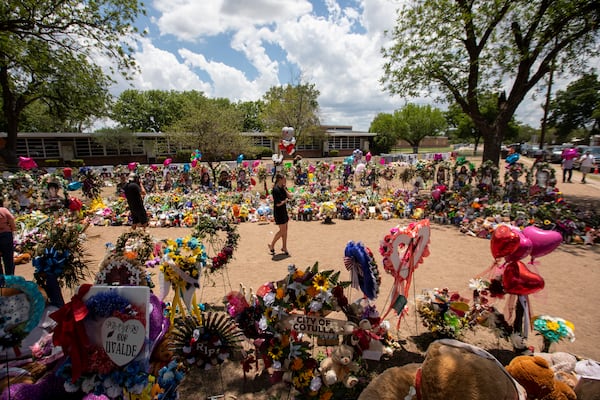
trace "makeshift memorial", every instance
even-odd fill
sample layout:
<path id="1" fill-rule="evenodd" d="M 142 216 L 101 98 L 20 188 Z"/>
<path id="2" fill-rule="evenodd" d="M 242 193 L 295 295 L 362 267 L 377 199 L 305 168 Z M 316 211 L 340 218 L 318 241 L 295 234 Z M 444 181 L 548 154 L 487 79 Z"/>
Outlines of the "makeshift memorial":
<path id="1" fill-rule="evenodd" d="M 147 370 L 150 355 L 149 336 L 149 289 L 145 287 L 118 287 L 94 286 L 86 284 L 81 286 L 70 302 L 51 315 L 57 324 L 54 334 L 54 344 L 62 346 L 67 358 L 56 373 L 66 379 L 65 388 L 68 392 L 82 391 L 86 393 L 103 394 L 111 399 L 122 397 L 125 391 L 132 394 L 139 394 L 148 386 L 148 375 Z"/>
<path id="2" fill-rule="evenodd" d="M 192 236 L 204 241 L 204 249 L 210 248 L 214 255 L 207 254 L 206 257 L 209 261 L 206 271 L 209 273 L 218 271 L 226 266 L 231 259 L 238 245 L 239 237 L 236 226 L 229 223 L 229 221 L 223 218 L 214 218 L 206 216 L 200 216 L 197 224 L 194 229 Z M 221 233 L 225 233 L 225 237 L 222 237 Z"/>
<path id="3" fill-rule="evenodd" d="M 393 309 L 401 317 L 405 315 L 406 309 L 407 299 L 414 272 L 423 259 L 429 255 L 430 227 L 428 218 L 418 222 L 412 223 L 406 227 L 402 227 L 398 226 L 390 230 L 381 242 L 379 251 L 383 258 L 383 263 L 384 269 L 394 277 L 394 282 L 391 294 L 391 303 L 383 318 Z M 399 318 L 398 325 L 401 323 Z"/>
<path id="4" fill-rule="evenodd" d="M 207 255 L 203 244 L 199 242 L 197 238 L 189 236 L 184 238 L 170 239 L 165 240 L 162 259 L 161 259 L 159 279 L 160 299 L 164 300 L 172 286 L 174 293 L 170 316 L 172 324 L 177 313 L 185 313 L 184 304 L 188 311 L 198 316 L 199 312 L 195 292 L 200 286 L 199 282 L 201 269 L 206 263 Z"/>
<path id="5" fill-rule="evenodd" d="M 468 303 L 468 299 L 464 298 L 457 292 L 450 292 L 447 288 L 441 289 L 424 290 L 422 294 L 416 298 L 416 310 L 423 324 L 436 339 L 445 338 L 458 339 L 462 337 L 466 329 L 470 327 L 471 316 L 470 315 L 470 307 Z"/>
<path id="6" fill-rule="evenodd" d="M 175 319 L 173 327 L 168 337 L 169 346 L 178 361 L 182 362 L 186 368 L 195 367 L 202 369 L 209 369 L 221 364 L 230 357 L 231 353 L 241 349 L 241 344 L 244 338 L 242 332 L 228 315 L 223 313 L 208 312 L 201 314 L 200 319 L 193 315 L 184 316 Z"/>

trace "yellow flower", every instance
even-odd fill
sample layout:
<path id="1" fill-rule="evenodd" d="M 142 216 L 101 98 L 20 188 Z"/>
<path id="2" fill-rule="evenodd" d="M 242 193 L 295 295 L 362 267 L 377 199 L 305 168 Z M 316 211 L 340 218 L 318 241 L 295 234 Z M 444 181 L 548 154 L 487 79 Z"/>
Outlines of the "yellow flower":
<path id="1" fill-rule="evenodd" d="M 565 323 L 567 326 L 568 327 L 573 331 L 574 331 L 574 324 L 572 322 L 565 320 Z"/>
<path id="2" fill-rule="evenodd" d="M 269 349 L 268 354 L 272 359 L 277 360 L 283 356 L 283 352 L 282 348 L 277 345 L 274 346 Z"/>
<path id="3" fill-rule="evenodd" d="M 545 221 L 544 219 L 544 225 L 550 225 L 551 223 L 551 221 L 546 219 Z"/>
<path id="4" fill-rule="evenodd" d="M 266 317 L 269 322 L 272 322 L 276 319 L 277 315 L 274 311 L 272 307 L 267 307 L 264 312 L 265 317 Z"/>
<path id="5" fill-rule="evenodd" d="M 329 282 L 327 278 L 323 275 L 319 273 L 314 276 L 313 280 L 313 284 L 314 288 L 320 291 L 325 291 L 327 290 L 329 286 Z"/>
<path id="6" fill-rule="evenodd" d="M 547 328 L 552 331 L 556 331 L 559 329 L 559 325 L 557 322 L 551 321 L 546 321 Z"/>
<path id="7" fill-rule="evenodd" d="M 304 308 L 308 306 L 311 300 L 311 298 L 307 293 L 303 292 L 299 294 L 296 299 L 296 302 L 299 308 Z"/>

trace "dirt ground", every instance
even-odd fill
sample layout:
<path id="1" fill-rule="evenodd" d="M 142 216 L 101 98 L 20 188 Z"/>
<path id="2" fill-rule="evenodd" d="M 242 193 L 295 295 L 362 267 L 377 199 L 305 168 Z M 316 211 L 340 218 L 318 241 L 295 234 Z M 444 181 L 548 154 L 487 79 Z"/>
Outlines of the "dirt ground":
<path id="1" fill-rule="evenodd" d="M 289 257 L 279 253 L 272 257 L 266 248 L 277 228 L 273 223 L 243 223 L 237 226 L 240 234 L 239 246 L 224 275 L 213 275 L 213 282 L 203 278 L 202 286 L 198 293 L 200 301 L 212 305 L 221 306 L 223 296 L 231 290 L 236 290 L 240 283 L 255 290 L 265 282 L 278 280 L 286 276 L 288 264 L 293 264 L 303 269 L 318 261 L 320 268 L 342 270 L 342 279 L 349 280 L 349 274 L 343 266 L 343 253 L 347 241 L 360 241 L 373 250 L 376 259 L 381 266 L 381 257 L 378 252 L 380 242 L 390 229 L 398 225 L 407 225 L 410 220 L 386 220 L 335 220 L 334 224 L 327 225 L 316 221 L 289 221 Z M 600 291 L 600 246 L 567 245 L 563 244 L 550 254 L 540 258 L 538 268 L 546 287 L 539 293 L 530 297 L 534 314 L 545 314 L 564 318 L 574 323 L 576 342 L 561 342 L 552 346 L 552 351 L 564 351 L 586 358 L 600 360 L 598 337 L 600 330 L 600 314 L 596 297 Z M 401 322 L 399 331 L 393 330 L 393 335 L 402 345 L 389 360 L 369 366 L 376 372 L 390 366 L 422 361 L 423 349 L 418 345 L 426 333 L 414 311 L 414 299 L 423 289 L 447 287 L 469 297 L 468 281 L 491 265 L 493 260 L 490 250 L 490 241 L 464 235 L 454 226 L 435 225 L 432 221 L 431 230 L 430 254 L 415 272 L 407 318 Z M 226 398 L 263 399 L 280 397 L 285 389 L 279 386 L 272 387 L 265 376 L 255 376 L 253 370 L 245 381 L 241 366 L 237 361 L 229 361 L 213 372 L 195 372 L 187 377 L 180 393 L 184 399 L 199 399 L 222 393 Z M 90 254 L 89 264 L 94 271 L 104 254 L 107 241 L 114 243 L 120 234 L 131 228 L 125 227 L 102 227 L 90 226 L 87 231 L 86 247 Z M 580 175 L 575 171 L 573 183 L 558 184 L 565 197 L 596 208 L 600 200 L 600 176 L 590 176 L 586 185 L 579 183 Z M 511 344 L 495 337 L 483 328 L 468 334 L 465 340 L 488 350 L 503 363 L 514 356 Z M 380 266 L 382 278 L 381 292 L 376 307 L 382 312 L 386 307 L 393 279 Z M 189 228 L 154 228 L 149 231 L 157 239 L 182 237 L 192 232 Z M 16 274 L 31 278 L 33 270 L 31 264 L 17 265 Z M 540 351 L 543 342 L 539 336 L 531 335 L 528 343 Z M 356 300 L 360 294 L 356 291 L 350 293 L 350 300 Z M 393 317 L 389 320 L 395 328 L 397 318 Z M 65 293 L 65 300 L 70 299 L 71 293 Z"/>

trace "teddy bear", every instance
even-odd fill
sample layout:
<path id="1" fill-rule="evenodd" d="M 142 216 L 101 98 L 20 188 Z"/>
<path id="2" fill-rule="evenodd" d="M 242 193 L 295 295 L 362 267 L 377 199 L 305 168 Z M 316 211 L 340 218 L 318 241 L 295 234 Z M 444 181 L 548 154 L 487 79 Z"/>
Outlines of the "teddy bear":
<path id="1" fill-rule="evenodd" d="M 537 356 L 517 356 L 511 360 L 506 369 L 515 380 L 524 387 L 527 393 L 528 399 L 551 400 L 572 400 L 577 399 L 575 392 L 565 383 L 555 378 L 554 373 L 549 364 L 543 357 Z"/>
<path id="2" fill-rule="evenodd" d="M 423 364 L 410 364 L 399 367 L 390 368 L 372 380 L 360 395 L 359 400 L 381 399 L 386 400 L 398 399 L 413 400 L 487 400 L 491 399 L 500 400 L 515 400 L 521 398 L 525 399 L 524 391 L 505 370 L 498 360 L 485 350 L 453 339 L 441 339 L 429 345 Z"/>
<path id="3" fill-rule="evenodd" d="M 359 364 L 353 361 L 354 351 L 352 347 L 348 345 L 343 344 L 333 348 L 331 355 L 323 360 L 320 365 L 320 370 L 323 382 L 328 386 L 330 386 L 338 382 L 342 382 L 347 388 L 353 388 L 358 382 L 358 378 L 353 373 L 358 371 L 360 368 Z"/>

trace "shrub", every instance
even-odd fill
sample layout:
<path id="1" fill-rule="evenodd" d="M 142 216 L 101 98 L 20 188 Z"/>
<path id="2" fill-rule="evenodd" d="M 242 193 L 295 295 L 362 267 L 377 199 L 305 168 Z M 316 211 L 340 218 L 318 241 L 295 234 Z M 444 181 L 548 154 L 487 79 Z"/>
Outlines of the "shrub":
<path id="1" fill-rule="evenodd" d="M 333 149 L 335 150 L 330 150 L 329 152 L 329 156 L 333 157 L 337 157 L 339 154 L 339 150 Z"/>
<path id="2" fill-rule="evenodd" d="M 83 159 L 74 159 L 67 161 L 66 164 L 73 167 L 81 167 L 85 165 L 85 163 Z"/>
<path id="3" fill-rule="evenodd" d="M 61 161 L 62 160 L 56 159 L 46 159 L 44 162 L 45 165 L 49 167 L 56 167 L 60 165 Z"/>

